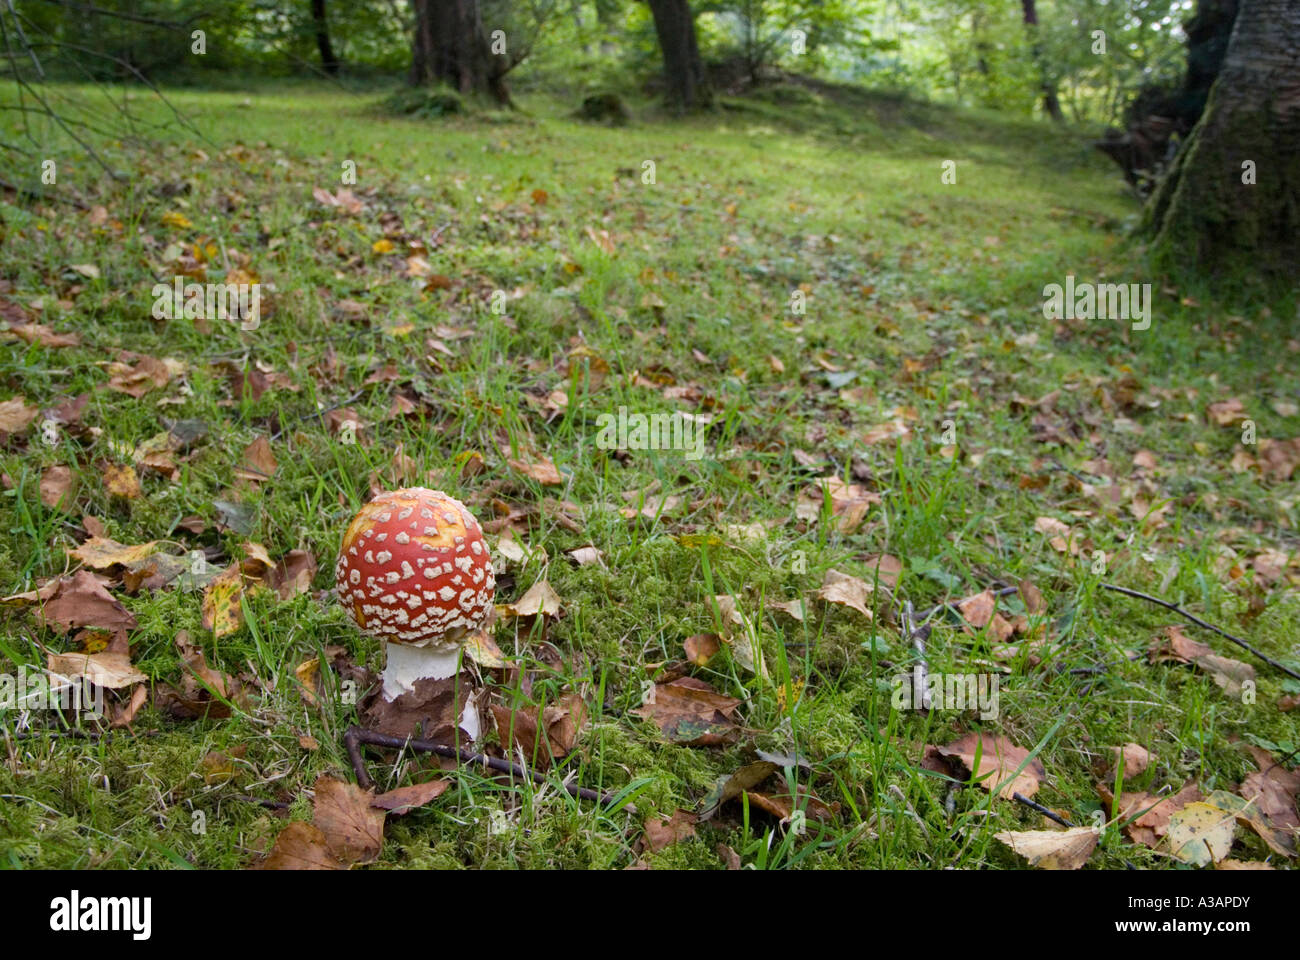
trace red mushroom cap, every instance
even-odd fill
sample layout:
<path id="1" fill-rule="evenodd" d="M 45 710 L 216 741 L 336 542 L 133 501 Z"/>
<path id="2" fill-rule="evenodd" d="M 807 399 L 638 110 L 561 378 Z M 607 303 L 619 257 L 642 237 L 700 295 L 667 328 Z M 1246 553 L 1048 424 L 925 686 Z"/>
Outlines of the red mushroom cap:
<path id="1" fill-rule="evenodd" d="M 464 504 L 440 491 L 417 487 L 380 493 L 353 518 L 344 535 L 336 568 L 336 594 L 364 632 L 391 642 L 425 645 L 443 638 L 451 644 L 484 622 L 491 611 L 495 584 L 490 555 L 479 524 Z"/>

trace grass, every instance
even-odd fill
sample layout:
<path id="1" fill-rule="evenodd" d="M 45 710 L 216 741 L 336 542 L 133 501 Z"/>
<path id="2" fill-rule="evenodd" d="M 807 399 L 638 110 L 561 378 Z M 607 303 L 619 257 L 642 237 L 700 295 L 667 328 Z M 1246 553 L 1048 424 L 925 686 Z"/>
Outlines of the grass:
<path id="1" fill-rule="evenodd" d="M 1148 282 L 1122 228 L 1138 211 L 1100 157 L 1038 125 L 819 87 L 772 90 L 686 122 L 659 117 L 642 103 L 635 125 L 617 130 L 572 121 L 568 104 L 526 99 L 524 113 L 415 120 L 386 116 L 382 98 L 288 84 L 229 93 L 177 92 L 172 99 L 208 139 L 171 126 L 148 149 L 106 148 L 129 177 L 115 185 L 53 138 L 59 184 L 109 212 L 101 225 L 69 205 L 0 204 L 0 277 L 51 326 L 78 330 L 83 346 L 56 350 L 0 341 L 0 402 L 18 394 L 42 409 L 86 391 L 85 432 L 41 445 L 37 426 L 0 447 L 0 581 L 15 593 L 69 569 L 83 514 L 99 518 L 117 542 L 173 541 L 225 565 L 256 541 L 274 558 L 305 548 L 321 562 L 313 591 L 283 602 L 267 591 L 246 595 L 246 626 L 219 639 L 202 627 L 199 591 L 114 591 L 137 617 L 131 661 L 157 684 L 181 677 L 175 634 L 184 629 L 216 667 L 254 682 L 252 700 L 227 720 L 177 721 L 146 705 L 127 734 L 93 743 L 37 736 L 7 745 L 0 771 L 0 863 L 14 867 L 240 867 L 256 862 L 288 818 L 310 818 L 310 788 L 320 774 L 351 775 L 340 737 L 356 711 L 335 696 L 306 707 L 293 671 L 332 644 L 377 669 L 383 655 L 326 595 L 341 531 L 373 487 L 416 481 L 464 499 L 486 520 L 497 503 L 530 510 L 526 562 L 505 562 L 497 602 L 510 603 L 544 577 L 564 601 L 563 616 L 546 626 L 505 619 L 495 636 L 506 657 L 536 676 L 533 701 L 581 691 L 592 714 L 564 768 L 586 787 L 625 792 L 637 809 L 594 810 L 551 785 L 503 784 L 462 768 L 437 802 L 389 822 L 378 867 L 721 867 L 720 842 L 753 867 L 1018 867 L 993 833 L 1049 825 L 1032 811 L 922 770 L 922 749 L 982 728 L 1034 750 L 1049 774 L 1036 799 L 1084 825 L 1101 809 L 1093 766 L 1114 745 L 1137 741 L 1154 759 L 1125 789 L 1230 788 L 1252 769 L 1243 741 L 1284 753 L 1300 744 L 1297 720 L 1276 702 L 1299 686 L 1260 664 L 1255 701 L 1227 697 L 1204 672 L 1129 657 L 1175 616 L 1099 589 L 1103 579 L 1160 594 L 1297 664 L 1296 566 L 1270 584 L 1249 562 L 1267 548 L 1295 557 L 1296 484 L 1233 469 L 1241 428 L 1207 423 L 1205 405 L 1237 396 L 1263 439 L 1298 432 L 1290 303 L 1216 302 L 1204 291 L 1157 291 L 1153 326 L 1043 320 L 1042 287 L 1065 279 Z M 1002 664 L 1000 716 L 892 710 L 890 678 L 912 665 L 886 595 L 924 607 L 1022 576 L 1042 589 L 1059 648 L 1035 664 L 1024 650 Z M 734 594 L 751 620 L 771 677 L 760 680 L 727 651 L 690 673 L 743 702 L 741 742 L 718 748 L 672 745 L 633 711 L 659 664 L 681 660 L 686 637 L 718 628 L 713 594 Z M 698 805 L 757 749 L 800 753 L 812 766 L 786 771 L 841 813 L 800 836 L 750 804 L 729 804 L 690 841 L 640 854 L 641 821 Z M 152 284 L 171 275 L 169 245 L 213 245 L 212 281 L 232 248 L 272 292 L 259 329 L 151 318 Z M 596 448 L 596 417 L 622 407 L 646 413 L 685 409 L 712 414 L 705 457 Z M 107 492 L 100 469 L 178 420 L 201 420 L 207 430 L 172 480 L 145 475 L 140 498 Z M 876 590 L 876 619 L 813 598 L 830 568 L 872 580 L 869 554 L 902 559 L 897 586 Z M 833 472 L 880 495 L 858 528 L 844 534 L 828 511 L 795 515 L 812 478 Z M 932 672 L 988 672 L 998 644 L 940 615 L 927 649 Z M 0 611 L 0 670 L 35 664 L 70 643 L 10 608 Z M 185 374 L 138 400 L 105 387 L 119 349 L 182 361 Z M 395 214 L 451 289 L 420 290 L 399 255 L 376 252 L 382 212 Z M 1177 866 L 1107 829 L 1091 866 Z M 314 201 L 312 188 L 338 189 L 345 161 L 354 161 L 364 212 L 347 217 Z M 49 509 L 38 496 L 43 471 L 60 464 L 79 479 L 74 510 Z M 280 467 L 266 484 L 235 478 L 244 447 L 266 435 Z M 345 445 L 313 413 L 355 396 L 361 442 Z M 223 361 L 282 375 L 260 398 L 234 395 Z M 381 790 L 429 778 L 427 761 L 373 766 Z M 508 466 L 506 456 L 552 459 L 564 483 L 548 488 Z M 216 501 L 240 501 L 253 512 L 248 534 L 215 531 Z M 1034 525 L 1044 515 L 1069 524 L 1081 553 L 1061 553 Z M 1056 443 L 1035 436 L 1033 402 L 1055 390 Z M 675 507 L 630 521 L 618 511 L 669 495 Z M 420 401 L 417 417 L 386 417 L 398 391 Z M 1236 858 L 1265 858 L 1262 841 L 1239 830 Z M 872 443 L 871 428 L 898 418 L 909 435 Z M 488 680 L 499 703 L 528 699 L 498 675 Z M 565 552 L 591 543 L 604 563 L 575 566 Z M 47 718 L 6 711 L 0 736 Z M 803 623 L 771 607 L 801 596 L 809 602 Z M 460 465 L 476 451 L 489 469 L 466 479 Z M 178 526 L 190 514 L 208 521 L 201 536 Z M 507 313 L 492 312 L 493 291 L 507 291 Z M 1225 656 L 1241 651 L 1188 629 Z M 956 161 L 957 183 L 942 183 L 943 161 Z M 1139 449 L 1154 454 L 1154 469 L 1133 467 Z M 397 378 L 367 380 L 391 362 Z M 94 263 L 98 280 L 69 268 Z"/>

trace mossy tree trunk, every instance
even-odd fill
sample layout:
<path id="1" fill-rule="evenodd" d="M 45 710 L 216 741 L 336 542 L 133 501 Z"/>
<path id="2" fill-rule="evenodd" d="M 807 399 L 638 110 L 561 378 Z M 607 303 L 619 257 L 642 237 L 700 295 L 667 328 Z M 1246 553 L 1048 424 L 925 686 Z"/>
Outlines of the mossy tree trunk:
<path id="1" fill-rule="evenodd" d="M 1294 276 L 1300 266 L 1300 4 L 1293 0 L 1242 0 L 1223 64 L 1200 119 L 1169 172 L 1149 201 L 1144 217 L 1155 265 L 1173 275 L 1229 275 L 1247 272 Z"/>
<path id="2" fill-rule="evenodd" d="M 494 54 L 485 30 L 479 0 L 411 0 L 414 25 L 410 82 L 414 85 L 443 82 L 464 95 L 486 94 L 499 104 L 507 107 L 512 101 L 504 78 L 515 62 L 503 54 Z"/>

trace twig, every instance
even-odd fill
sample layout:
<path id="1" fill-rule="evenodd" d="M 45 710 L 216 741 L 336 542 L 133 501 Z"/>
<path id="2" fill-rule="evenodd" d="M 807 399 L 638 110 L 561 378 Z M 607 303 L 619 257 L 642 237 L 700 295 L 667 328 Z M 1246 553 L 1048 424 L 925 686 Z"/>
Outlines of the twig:
<path id="1" fill-rule="evenodd" d="M 1046 807 L 1032 800 L 1025 797 L 1018 792 L 1013 792 L 1013 799 L 1022 804 L 1032 809 L 1051 820 L 1067 828 L 1073 828 L 1075 825 Z"/>
<path id="2" fill-rule="evenodd" d="M 1238 645 L 1262 661 L 1296 679 L 1300 680 L 1300 671 L 1293 670 L 1259 651 L 1245 641 L 1213 624 L 1201 619 L 1177 606 L 1159 598 L 1121 586 L 1103 582 L 1101 586 L 1106 589 L 1150 602 L 1174 612 L 1200 626 L 1214 632 Z"/>
<path id="3" fill-rule="evenodd" d="M 366 769 L 360 746 L 365 744 L 430 753 L 451 759 L 456 759 L 465 764 L 478 764 L 499 772 L 530 779 L 535 783 L 546 784 L 551 782 L 544 774 L 518 765 L 506 760 L 447 745 L 424 740 L 396 737 L 353 726 L 344 733 L 344 743 L 360 786 L 368 789 L 374 785 Z M 603 804 L 609 802 L 612 797 L 566 782 L 563 787 L 573 796 Z"/>
<path id="4" fill-rule="evenodd" d="M 921 707 L 926 710 L 931 709 L 931 699 L 928 682 L 928 662 L 926 658 L 925 641 L 931 632 L 928 623 L 916 628 L 912 603 L 909 599 L 905 604 L 901 613 L 902 624 L 905 635 L 911 640 L 918 659 L 915 669 L 917 673 L 917 686 L 921 691 Z"/>

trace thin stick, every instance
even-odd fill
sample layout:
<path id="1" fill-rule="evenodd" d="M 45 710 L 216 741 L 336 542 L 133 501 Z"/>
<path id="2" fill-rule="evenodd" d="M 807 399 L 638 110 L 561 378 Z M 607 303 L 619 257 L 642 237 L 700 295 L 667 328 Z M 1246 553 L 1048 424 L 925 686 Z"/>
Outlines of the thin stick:
<path id="1" fill-rule="evenodd" d="M 916 627 L 912 602 L 907 600 L 901 614 L 904 632 L 911 641 L 916 652 L 918 660 L 916 667 L 917 675 L 917 685 L 921 692 L 921 705 L 923 709 L 930 710 L 932 705 L 928 682 L 929 673 L 925 642 L 931 632 L 928 624 Z"/>
<path id="2" fill-rule="evenodd" d="M 1101 586 L 1106 589 L 1150 602 L 1174 612 L 1200 626 L 1214 632 L 1238 645 L 1262 661 L 1296 679 L 1300 680 L 1300 671 L 1293 670 L 1256 649 L 1245 641 L 1211 623 L 1201 619 L 1177 606 L 1159 598 L 1121 586 L 1103 582 Z"/>
<path id="3" fill-rule="evenodd" d="M 1057 814 L 1048 808 L 1036 802 L 1025 797 L 1018 792 L 1013 792 L 1013 799 L 1022 804 L 1032 809 L 1051 820 L 1067 828 L 1073 828 L 1075 825 Z"/>
<path id="4" fill-rule="evenodd" d="M 538 784 L 546 784 L 551 782 L 544 774 L 518 765 L 506 760 L 425 740 L 395 737 L 353 726 L 344 733 L 344 743 L 360 786 L 369 790 L 373 785 L 361 755 L 360 745 L 365 744 L 430 753 L 451 759 L 456 759 L 465 764 L 478 764 L 499 772 L 522 778 L 527 778 Z M 603 804 L 609 802 L 610 798 L 590 789 L 567 783 L 563 787 L 573 796 Z"/>

